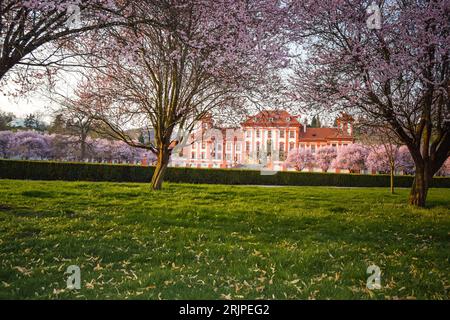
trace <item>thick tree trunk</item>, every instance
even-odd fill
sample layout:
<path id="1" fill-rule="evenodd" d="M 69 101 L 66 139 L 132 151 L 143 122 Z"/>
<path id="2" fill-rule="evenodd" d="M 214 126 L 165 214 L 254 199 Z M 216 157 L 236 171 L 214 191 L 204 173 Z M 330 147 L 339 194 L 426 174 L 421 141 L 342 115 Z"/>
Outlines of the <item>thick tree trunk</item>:
<path id="1" fill-rule="evenodd" d="M 81 142 L 80 159 L 78 160 L 83 161 L 84 161 L 84 160 L 86 156 L 86 143 L 83 139 Z"/>
<path id="2" fill-rule="evenodd" d="M 151 181 L 151 190 L 161 190 L 164 177 L 164 175 L 168 166 L 170 157 L 170 151 L 166 148 L 161 148 L 159 151 L 157 160 L 157 164 Z"/>
<path id="3" fill-rule="evenodd" d="M 409 200 L 409 204 L 420 207 L 425 207 L 426 200 L 429 187 L 432 176 L 429 172 L 426 166 L 416 166 L 416 171 L 415 176 L 410 194 Z"/>

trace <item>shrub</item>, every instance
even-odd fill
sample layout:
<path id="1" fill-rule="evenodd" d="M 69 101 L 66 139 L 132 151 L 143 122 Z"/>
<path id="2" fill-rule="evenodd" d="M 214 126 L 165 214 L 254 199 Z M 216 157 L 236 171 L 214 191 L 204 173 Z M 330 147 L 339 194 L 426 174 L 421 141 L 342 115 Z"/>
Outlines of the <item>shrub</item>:
<path id="1" fill-rule="evenodd" d="M 352 187 L 389 187 L 389 175 L 344 174 L 303 172 L 279 172 L 274 175 L 261 175 L 260 171 L 232 169 L 213 169 L 179 168 L 169 167 L 164 180 L 171 182 L 190 183 L 252 185 L 281 185 L 304 186 L 329 186 Z M 0 178 L 9 179 L 50 180 L 85 181 L 139 182 L 149 182 L 155 168 L 143 166 L 81 163 L 38 161 L 0 160 Z M 411 187 L 413 176 L 396 176 L 395 183 L 397 187 Z M 434 177 L 432 187 L 450 187 L 450 178 Z"/>

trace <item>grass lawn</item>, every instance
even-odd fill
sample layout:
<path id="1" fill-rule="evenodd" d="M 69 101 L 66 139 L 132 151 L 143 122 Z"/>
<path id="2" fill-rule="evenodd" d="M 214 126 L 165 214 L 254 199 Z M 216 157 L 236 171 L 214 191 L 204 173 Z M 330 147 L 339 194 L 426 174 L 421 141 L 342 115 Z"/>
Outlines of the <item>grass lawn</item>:
<path id="1" fill-rule="evenodd" d="M 0 298 L 34 298 L 181 299 L 306 299 L 310 298 L 327 299 L 394 299 L 399 298 L 450 299 L 450 189 L 430 189 L 428 209 L 416 209 L 406 205 L 408 190 L 399 188 L 397 195 L 390 195 L 385 188 L 265 187 L 165 184 L 163 191 L 151 193 L 146 184 L 24 181 L 0 180 Z M 81 266 L 82 289 L 73 291 L 66 289 L 66 268 L 73 264 Z M 371 263 L 381 267 L 381 290 L 366 290 L 366 269 Z"/>

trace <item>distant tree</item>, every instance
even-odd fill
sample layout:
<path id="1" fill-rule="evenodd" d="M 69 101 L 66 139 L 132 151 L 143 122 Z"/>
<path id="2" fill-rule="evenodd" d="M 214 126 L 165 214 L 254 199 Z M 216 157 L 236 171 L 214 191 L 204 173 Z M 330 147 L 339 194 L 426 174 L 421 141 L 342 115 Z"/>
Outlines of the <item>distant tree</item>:
<path id="1" fill-rule="evenodd" d="M 0 157 L 5 158 L 10 158 L 12 154 L 12 150 L 14 143 L 14 133 L 10 131 L 0 131 Z"/>
<path id="2" fill-rule="evenodd" d="M 61 101 L 56 101 L 61 105 L 55 112 L 55 116 L 52 125 L 51 133 L 56 133 L 60 132 L 77 138 L 74 143 L 78 146 L 78 154 L 77 159 L 81 161 L 85 160 L 88 155 L 88 149 L 90 148 L 89 141 L 93 141 L 92 139 L 88 141 L 88 137 L 94 135 L 94 121 L 93 117 L 81 111 L 76 107 L 79 101 L 67 99 L 63 97 Z"/>
<path id="3" fill-rule="evenodd" d="M 37 122 L 36 116 L 33 114 L 27 114 L 24 121 L 24 127 L 28 129 L 35 129 Z"/>
<path id="4" fill-rule="evenodd" d="M 395 172 L 400 165 L 399 151 L 401 146 L 401 143 L 389 126 L 370 126 L 368 123 L 366 126 L 364 122 L 360 122 L 358 127 L 360 140 L 364 141 L 365 146 L 370 150 L 367 159 L 367 165 L 370 169 L 384 172 L 390 174 L 390 190 L 393 195 L 394 193 L 394 180 Z"/>
<path id="5" fill-rule="evenodd" d="M 49 126 L 48 130 L 50 134 L 62 134 L 67 133 L 66 120 L 64 119 L 64 115 L 61 113 L 59 113 L 55 115 L 52 121 Z"/>
<path id="6" fill-rule="evenodd" d="M 306 168 L 308 168 L 312 169 L 315 165 L 315 161 L 314 156 L 309 149 L 298 148 L 294 148 L 289 152 L 287 157 L 285 163 L 287 166 L 295 168 L 298 172 Z"/>
<path id="7" fill-rule="evenodd" d="M 78 160 L 79 150 L 77 137 L 73 136 L 58 134 L 53 134 L 49 136 L 50 140 L 51 152 L 52 159 L 57 160 L 67 161 L 71 161 Z"/>
<path id="8" fill-rule="evenodd" d="M 331 166 L 332 161 L 337 157 L 337 151 L 335 147 L 323 147 L 318 149 L 315 154 L 315 161 L 318 166 L 325 172 L 329 171 L 328 170 Z"/>
<path id="9" fill-rule="evenodd" d="M 41 120 L 41 115 L 37 113 L 32 113 L 27 115 L 26 116 L 24 122 L 24 127 L 31 130 L 34 130 L 42 132 L 46 130 L 47 126 L 44 121 Z"/>
<path id="10" fill-rule="evenodd" d="M 20 158 L 28 160 L 29 159 L 35 160 L 40 159 L 47 159 L 51 157 L 51 152 L 50 141 L 49 137 L 34 131 L 23 131 L 25 132 L 20 132 L 15 135 L 14 144 L 12 148 L 13 153 Z"/>
<path id="11" fill-rule="evenodd" d="M 0 111 L 0 130 L 6 130 L 10 129 L 9 125 L 11 121 L 12 121 L 15 119 L 15 115 L 12 113 L 5 113 L 7 112 Z"/>
<path id="12" fill-rule="evenodd" d="M 338 169 L 345 169 L 351 172 L 359 172 L 366 169 L 366 159 L 368 154 L 368 150 L 365 146 L 358 144 L 353 144 L 343 147 L 338 150 L 336 159 L 333 161 L 332 166 Z"/>

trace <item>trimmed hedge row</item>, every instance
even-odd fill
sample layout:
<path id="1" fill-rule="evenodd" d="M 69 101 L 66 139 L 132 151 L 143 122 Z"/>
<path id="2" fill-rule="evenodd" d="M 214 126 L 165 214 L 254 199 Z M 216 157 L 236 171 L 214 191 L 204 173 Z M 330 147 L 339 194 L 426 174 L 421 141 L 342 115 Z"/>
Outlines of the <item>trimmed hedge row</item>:
<path id="1" fill-rule="evenodd" d="M 261 171 L 229 169 L 213 169 L 179 168 L 169 167 L 166 172 L 165 181 L 187 183 L 254 185 L 282 185 L 305 186 L 328 186 L 351 187 L 389 187 L 389 175 L 384 175 L 319 173 L 289 172 L 279 172 L 274 175 L 261 175 Z M 81 181 L 141 182 L 150 182 L 154 167 L 126 165 L 58 162 L 38 161 L 0 160 L 0 178 L 7 179 L 52 180 Z M 395 183 L 396 187 L 411 187 L 413 176 L 395 176 Z M 450 178 L 434 177 L 431 187 L 450 188 Z"/>

